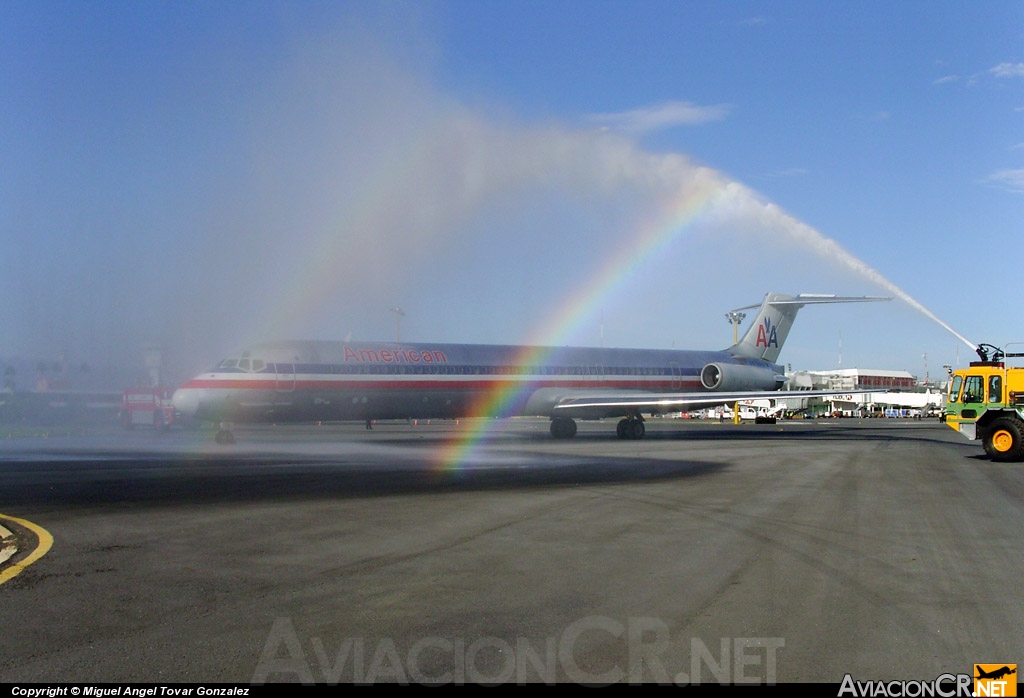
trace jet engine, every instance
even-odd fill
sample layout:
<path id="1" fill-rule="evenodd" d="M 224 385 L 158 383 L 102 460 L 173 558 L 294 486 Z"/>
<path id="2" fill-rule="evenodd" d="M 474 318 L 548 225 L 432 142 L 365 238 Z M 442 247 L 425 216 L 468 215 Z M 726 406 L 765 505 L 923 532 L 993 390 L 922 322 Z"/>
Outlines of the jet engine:
<path id="1" fill-rule="evenodd" d="M 779 390 L 785 381 L 785 377 L 770 368 L 740 364 L 729 364 L 709 363 L 703 367 L 700 374 L 702 385 L 709 390 L 714 391 Z"/>

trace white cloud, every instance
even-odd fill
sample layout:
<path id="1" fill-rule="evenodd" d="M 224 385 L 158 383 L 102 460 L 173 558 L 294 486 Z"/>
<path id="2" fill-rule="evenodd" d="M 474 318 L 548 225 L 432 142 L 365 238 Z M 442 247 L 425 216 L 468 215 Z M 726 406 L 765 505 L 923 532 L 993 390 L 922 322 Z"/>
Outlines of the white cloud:
<path id="1" fill-rule="evenodd" d="M 724 119 L 731 109 L 731 105 L 722 105 L 702 106 L 683 101 L 668 101 L 663 103 L 642 107 L 624 112 L 595 114 L 588 117 L 589 121 L 617 130 L 634 134 L 646 133 L 684 125 L 698 125 Z"/>
<path id="2" fill-rule="evenodd" d="M 1024 77 L 1024 63 L 1013 63 L 1005 62 L 997 65 L 988 71 L 998 78 L 1007 78 Z"/>
<path id="3" fill-rule="evenodd" d="M 959 77 L 956 75 L 946 75 L 932 82 L 936 85 L 959 81 Z"/>
<path id="4" fill-rule="evenodd" d="M 990 174 L 986 181 L 993 185 L 1010 191 L 1024 193 L 1024 169 L 1003 169 Z"/>

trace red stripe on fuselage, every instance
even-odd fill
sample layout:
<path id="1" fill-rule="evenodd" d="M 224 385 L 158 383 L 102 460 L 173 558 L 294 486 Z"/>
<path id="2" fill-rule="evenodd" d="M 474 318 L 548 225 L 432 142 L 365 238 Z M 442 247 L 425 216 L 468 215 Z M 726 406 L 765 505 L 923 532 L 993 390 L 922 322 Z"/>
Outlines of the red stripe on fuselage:
<path id="1" fill-rule="evenodd" d="M 633 389 L 665 391 L 699 387 L 699 380 L 674 380 L 661 376 L 654 380 L 595 378 L 591 380 L 578 379 L 524 378 L 493 377 L 493 379 L 453 380 L 448 376 L 423 376 L 413 380 L 403 376 L 399 379 L 384 376 L 377 380 L 327 379 L 246 380 L 235 378 L 195 378 L 180 387 L 186 389 L 242 390 L 280 390 L 284 392 L 307 390 L 415 390 L 419 389 L 462 390 L 489 390 L 519 386 L 532 389 L 547 388 L 574 388 Z"/>

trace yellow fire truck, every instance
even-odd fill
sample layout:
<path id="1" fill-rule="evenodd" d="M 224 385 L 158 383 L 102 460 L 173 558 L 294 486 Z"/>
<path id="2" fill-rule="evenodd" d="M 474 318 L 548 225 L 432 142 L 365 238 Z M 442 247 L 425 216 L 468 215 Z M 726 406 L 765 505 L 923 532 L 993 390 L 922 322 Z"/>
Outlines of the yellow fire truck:
<path id="1" fill-rule="evenodd" d="M 946 424 L 969 440 L 981 440 L 985 452 L 995 461 L 1024 461 L 1024 367 L 1006 367 L 1005 358 L 1024 357 L 1024 353 L 1010 353 L 988 344 L 981 344 L 977 350 L 981 360 L 972 362 L 968 368 L 952 372 L 947 399 Z"/>

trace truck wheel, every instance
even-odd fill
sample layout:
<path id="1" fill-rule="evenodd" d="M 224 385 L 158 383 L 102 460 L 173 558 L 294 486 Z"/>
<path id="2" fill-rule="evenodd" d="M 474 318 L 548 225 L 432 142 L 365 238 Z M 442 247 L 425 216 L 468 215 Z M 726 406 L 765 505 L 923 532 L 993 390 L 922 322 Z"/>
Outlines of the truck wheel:
<path id="1" fill-rule="evenodd" d="M 1022 430 L 1020 421 L 1009 417 L 1002 417 L 995 420 L 989 428 L 983 440 L 983 446 L 987 454 L 995 461 L 1004 462 L 1024 460 L 1024 440 L 1022 440 Z"/>

